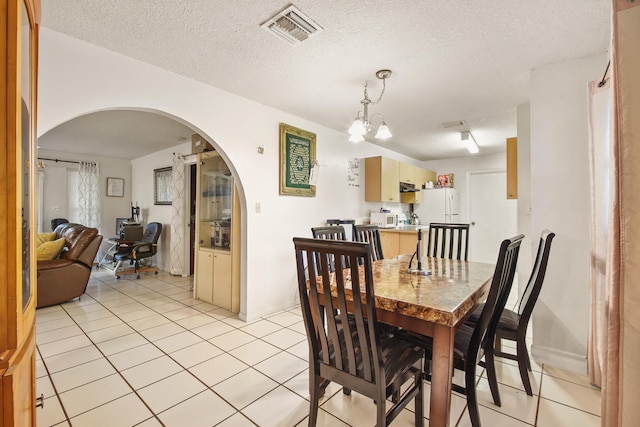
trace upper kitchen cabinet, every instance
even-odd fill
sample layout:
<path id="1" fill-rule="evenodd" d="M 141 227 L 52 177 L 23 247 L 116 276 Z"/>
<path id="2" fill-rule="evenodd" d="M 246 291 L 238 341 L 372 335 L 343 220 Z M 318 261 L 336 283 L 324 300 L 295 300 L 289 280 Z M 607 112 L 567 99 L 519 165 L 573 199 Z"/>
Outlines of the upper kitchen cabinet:
<path id="1" fill-rule="evenodd" d="M 365 159 L 365 201 L 376 202 L 400 202 L 399 180 L 399 162 L 395 160 L 379 156 Z"/>
<path id="2" fill-rule="evenodd" d="M 399 182 L 409 183 L 418 186 L 419 182 L 418 181 L 419 175 L 419 171 L 418 173 L 419 168 L 413 165 L 400 162 L 399 165 Z"/>
<path id="3" fill-rule="evenodd" d="M 417 170 L 418 178 L 418 184 L 420 184 L 416 186 L 421 187 L 426 183 L 430 181 L 434 183 L 436 182 L 437 175 L 436 172 L 431 170 L 418 168 Z"/>

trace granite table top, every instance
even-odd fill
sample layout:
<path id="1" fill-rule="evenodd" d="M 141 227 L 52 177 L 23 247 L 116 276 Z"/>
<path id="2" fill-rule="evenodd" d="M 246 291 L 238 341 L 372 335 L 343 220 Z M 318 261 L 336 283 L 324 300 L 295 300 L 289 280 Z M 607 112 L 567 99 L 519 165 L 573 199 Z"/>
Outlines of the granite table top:
<path id="1" fill-rule="evenodd" d="M 422 268 L 431 271 L 429 275 L 416 275 L 408 273 L 409 255 L 398 255 L 400 256 L 373 262 L 372 266 L 376 303 L 376 307 L 381 310 L 402 314 L 406 316 L 452 327 L 456 325 L 467 315 L 470 310 L 485 299 L 495 267 L 491 264 L 436 258 L 422 257 Z"/>

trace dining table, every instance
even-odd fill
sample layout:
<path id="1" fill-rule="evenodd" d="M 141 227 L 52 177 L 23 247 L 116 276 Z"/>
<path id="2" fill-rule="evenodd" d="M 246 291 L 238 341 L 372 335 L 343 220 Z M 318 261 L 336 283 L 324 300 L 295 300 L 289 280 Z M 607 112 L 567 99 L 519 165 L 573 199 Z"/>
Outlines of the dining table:
<path id="1" fill-rule="evenodd" d="M 451 401 L 454 343 L 455 333 L 477 306 L 486 299 L 495 265 L 484 263 L 438 258 L 422 257 L 421 266 L 428 274 L 409 274 L 410 255 L 403 254 L 395 257 L 374 261 L 372 265 L 377 321 L 433 338 L 432 366 L 429 421 L 430 427 L 442 427 L 449 426 Z"/>

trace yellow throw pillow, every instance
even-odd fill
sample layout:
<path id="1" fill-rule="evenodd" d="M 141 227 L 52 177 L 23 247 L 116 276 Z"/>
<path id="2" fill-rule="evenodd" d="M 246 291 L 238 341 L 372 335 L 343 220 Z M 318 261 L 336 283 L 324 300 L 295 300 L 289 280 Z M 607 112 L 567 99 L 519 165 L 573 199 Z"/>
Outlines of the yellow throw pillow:
<path id="1" fill-rule="evenodd" d="M 56 259 L 62 251 L 64 247 L 65 243 L 65 238 L 61 238 L 59 239 L 42 243 L 37 249 L 37 261 L 51 260 Z"/>
<path id="2" fill-rule="evenodd" d="M 55 240 L 56 234 L 55 232 L 46 232 L 44 233 L 38 233 L 36 237 L 36 247 L 38 247 L 42 244 L 46 242 L 50 242 Z"/>

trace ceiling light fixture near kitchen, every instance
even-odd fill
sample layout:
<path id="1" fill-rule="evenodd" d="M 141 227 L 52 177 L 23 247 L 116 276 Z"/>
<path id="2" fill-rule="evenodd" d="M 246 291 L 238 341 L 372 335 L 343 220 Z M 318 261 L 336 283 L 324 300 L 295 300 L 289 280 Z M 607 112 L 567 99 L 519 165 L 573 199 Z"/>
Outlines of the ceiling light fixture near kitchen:
<path id="1" fill-rule="evenodd" d="M 382 99 L 386 86 L 386 79 L 392 74 L 391 70 L 385 69 L 376 72 L 376 78 L 383 80 L 383 88 L 377 100 L 373 101 L 369 98 L 367 89 L 368 85 L 365 81 L 364 92 L 364 98 L 360 102 L 363 106 L 363 111 L 358 111 L 357 116 L 350 127 L 348 132 L 350 135 L 349 141 L 354 142 L 359 142 L 363 141 L 366 134 L 374 129 L 371 121 L 368 115 L 368 106 L 371 104 L 377 104 Z M 376 139 L 386 140 L 392 137 L 392 135 L 381 113 L 376 113 L 371 116 L 371 119 L 378 116 L 381 118 L 381 123 L 378 127 L 375 136 Z"/>
<path id="2" fill-rule="evenodd" d="M 465 144 L 465 146 L 471 154 L 475 154 L 479 152 L 479 147 L 475 139 L 471 133 L 470 131 L 465 131 L 461 132 L 461 139 Z"/>

